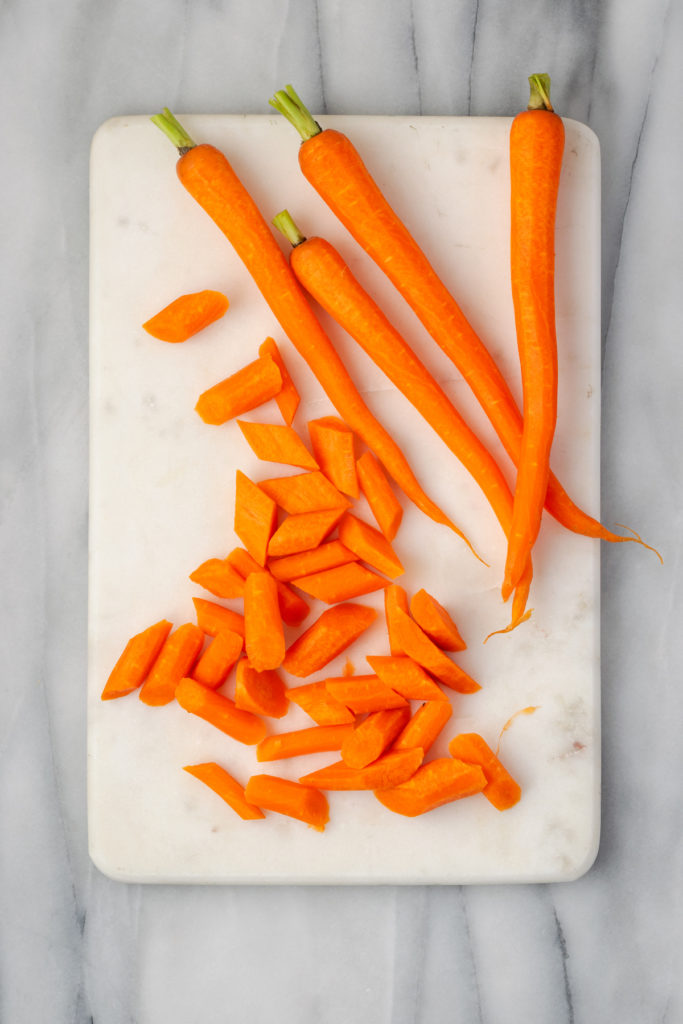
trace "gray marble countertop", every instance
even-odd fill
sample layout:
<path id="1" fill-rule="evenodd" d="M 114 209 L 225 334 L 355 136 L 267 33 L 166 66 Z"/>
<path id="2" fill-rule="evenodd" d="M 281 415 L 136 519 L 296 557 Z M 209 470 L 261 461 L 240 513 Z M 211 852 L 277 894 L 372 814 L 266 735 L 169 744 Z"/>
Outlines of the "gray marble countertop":
<path id="1" fill-rule="evenodd" d="M 682 659 L 674 637 L 683 612 L 679 572 L 682 525 L 680 300 L 680 187 L 683 1 L 519 4 L 495 0 L 256 0 L 214 0 L 204 3 L 10 3 L 0 13 L 0 61 L 4 106 L 2 293 L 2 544 L 3 587 L 0 771 L 0 1019 L 15 1024 L 162 1024 L 280 1021 L 301 1024 L 444 1022 L 463 1024 L 677 1023 L 683 1020 L 683 869 L 680 723 L 683 717 Z M 90 862 L 87 849 L 85 687 L 87 643 L 88 419 L 88 157 L 93 132 L 109 116 L 153 112 L 167 105 L 180 111 L 264 113 L 271 93 L 291 81 L 317 112 L 364 114 L 513 115 L 523 100 L 528 73 L 550 71 L 561 113 L 591 126 L 601 141 L 603 175 L 603 522 L 626 519 L 664 554 L 664 566 L 637 545 L 606 546 L 602 553 L 602 841 L 596 863 L 579 881 L 558 885 L 442 887 L 185 887 L 126 885 L 106 879 Z"/>

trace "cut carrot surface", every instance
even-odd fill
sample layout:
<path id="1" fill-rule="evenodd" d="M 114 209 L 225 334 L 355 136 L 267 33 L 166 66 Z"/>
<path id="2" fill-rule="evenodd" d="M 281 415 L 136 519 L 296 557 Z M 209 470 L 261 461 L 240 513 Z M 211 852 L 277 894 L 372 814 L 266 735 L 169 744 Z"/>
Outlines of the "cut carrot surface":
<path id="1" fill-rule="evenodd" d="M 289 581 L 352 562 L 357 560 L 357 556 L 337 540 L 332 540 L 308 551 L 269 560 L 268 567 L 272 574 L 280 581 Z"/>
<path id="2" fill-rule="evenodd" d="M 380 464 L 371 451 L 367 450 L 358 458 L 356 465 L 357 475 L 360 487 L 367 501 L 380 530 L 390 543 L 395 537 L 402 521 L 403 509 L 393 489 Z"/>
<path id="3" fill-rule="evenodd" d="M 447 757 L 436 759 L 421 766 L 412 777 L 394 788 L 375 791 L 377 799 L 390 810 L 405 816 L 413 817 L 433 810 L 447 803 L 481 792 L 487 782 L 481 768 L 476 765 L 468 765 Z"/>
<path id="4" fill-rule="evenodd" d="M 237 664 L 234 701 L 237 708 L 257 714 L 278 719 L 284 717 L 289 708 L 285 683 L 276 670 L 257 670 L 244 657 Z"/>
<path id="5" fill-rule="evenodd" d="M 141 325 L 153 337 L 167 342 L 176 343 L 185 341 L 222 317 L 230 306 L 226 296 L 218 291 L 208 289 L 197 292 L 181 295 Z"/>
<path id="6" fill-rule="evenodd" d="M 262 718 L 250 712 L 237 708 L 231 699 L 213 690 L 209 689 L 193 679 L 186 677 L 177 686 L 175 695 L 178 703 L 184 710 L 197 716 L 239 742 L 249 745 L 256 745 L 266 734 L 266 726 Z"/>
<path id="7" fill-rule="evenodd" d="M 237 599 L 242 597 L 244 592 L 244 579 L 226 559 L 211 558 L 205 561 L 190 574 L 189 579 L 198 584 L 215 596 L 226 599 Z"/>
<path id="8" fill-rule="evenodd" d="M 282 620 L 280 615 L 277 582 L 269 572 L 262 571 L 249 574 L 245 582 L 244 603 L 245 638 L 245 649 L 248 660 L 254 669 L 261 671 L 276 669 L 281 665 L 285 654 L 285 641 Z"/>
<path id="9" fill-rule="evenodd" d="M 300 401 L 300 397 L 290 375 L 277 345 L 273 338 L 268 337 L 259 348 L 259 355 L 263 357 L 270 356 L 278 367 L 281 375 L 282 383 L 281 389 L 275 397 L 276 402 L 286 425 L 291 426 Z"/>
<path id="10" fill-rule="evenodd" d="M 347 677 L 333 677 L 325 680 L 326 687 L 330 695 L 336 700 L 347 707 L 356 714 L 373 712 L 388 709 L 407 707 L 407 700 L 392 689 L 375 675 L 355 675 Z"/>
<path id="11" fill-rule="evenodd" d="M 348 507 L 349 503 L 348 499 L 338 491 L 321 471 L 312 471 L 305 473 L 259 481 L 259 486 L 280 508 L 291 514 L 295 514 Z"/>
<path id="12" fill-rule="evenodd" d="M 253 452 L 260 460 L 314 470 L 319 468 L 318 464 L 296 432 L 289 426 L 281 424 L 255 423 L 237 419 L 237 423 L 242 433 Z"/>
<path id="13" fill-rule="evenodd" d="M 319 831 L 323 831 L 329 820 L 329 807 L 326 797 L 316 789 L 290 780 L 267 774 L 257 774 L 250 778 L 245 789 L 245 795 L 248 801 L 261 807 L 302 821 Z"/>
<path id="14" fill-rule="evenodd" d="M 314 455 L 322 472 L 327 476 L 339 491 L 357 500 L 360 494 L 357 476 L 353 431 L 338 417 L 329 416 L 309 421 L 308 428 Z"/>
<path id="15" fill-rule="evenodd" d="M 410 715 L 409 705 L 402 708 L 387 709 L 371 713 L 345 737 L 341 745 L 342 760 L 350 767 L 358 769 L 364 768 L 381 756 L 406 725 Z"/>
<path id="16" fill-rule="evenodd" d="M 413 776 L 423 761 L 423 751 L 418 748 L 413 750 L 402 750 L 389 752 L 362 769 L 351 768 L 342 760 L 312 772 L 300 778 L 300 783 L 328 791 L 337 790 L 349 791 L 358 790 L 372 790 L 378 792 L 387 789 L 392 789 Z"/>
<path id="17" fill-rule="evenodd" d="M 355 722 L 355 716 L 352 711 L 332 696 L 326 687 L 325 680 L 320 680 L 288 689 L 286 694 L 287 699 L 298 706 L 304 711 L 319 725 L 337 725 Z"/>
<path id="18" fill-rule="evenodd" d="M 237 469 L 236 476 L 234 527 L 235 533 L 242 542 L 249 553 L 261 567 L 265 566 L 269 541 L 277 524 L 277 509 L 275 501 L 259 486 L 251 481 L 245 474 Z"/>
<path id="19" fill-rule="evenodd" d="M 313 624 L 293 642 L 287 651 L 283 664 L 284 670 L 297 677 L 305 677 L 321 669 L 356 641 L 359 637 L 376 619 L 376 611 L 369 607 L 353 603 L 342 603 L 325 610 Z"/>
<path id="20" fill-rule="evenodd" d="M 452 706 L 449 700 L 431 700 L 422 704 L 411 717 L 392 745 L 392 750 L 403 749 L 411 749 L 417 746 L 421 747 L 426 754 L 452 716 L 453 712 Z"/>
<path id="21" fill-rule="evenodd" d="M 481 689 L 481 685 L 473 679 L 438 647 L 430 639 L 417 623 L 400 609 L 396 609 L 394 619 L 397 641 L 405 653 L 438 679 L 442 683 L 450 688 L 462 693 L 473 693 Z"/>
<path id="22" fill-rule="evenodd" d="M 246 800 L 244 789 L 228 771 L 213 761 L 198 764 L 184 766 L 184 770 L 202 782 L 222 799 L 226 803 L 244 820 L 253 820 L 262 819 L 266 817 L 260 809 Z"/>
<path id="23" fill-rule="evenodd" d="M 161 706 L 169 703 L 174 699 L 176 687 L 182 678 L 189 673 L 201 650 L 204 642 L 204 633 L 195 623 L 184 623 L 168 636 L 139 693 L 140 700 L 151 706 Z"/>
<path id="24" fill-rule="evenodd" d="M 304 599 L 283 582 L 278 579 L 278 597 L 280 613 L 284 623 L 291 626 L 298 626 L 305 620 L 311 608 Z M 262 571 L 260 564 L 243 548 L 237 547 L 230 552 L 226 560 L 237 573 L 245 580 L 251 572 Z"/>
<path id="25" fill-rule="evenodd" d="M 338 535 L 341 542 L 358 556 L 360 560 L 364 561 L 389 577 L 393 579 L 403 574 L 405 570 L 392 546 L 380 531 L 360 519 L 351 513 L 347 513 L 340 521 Z"/>
<path id="26" fill-rule="evenodd" d="M 426 634 L 443 650 L 454 652 L 464 650 L 467 646 L 451 616 L 440 603 L 423 589 L 419 589 L 410 600 L 410 613 Z"/>
<path id="27" fill-rule="evenodd" d="M 240 656 L 243 646 L 243 639 L 239 634 L 229 630 L 221 630 L 210 642 L 192 670 L 191 674 L 192 678 L 206 686 L 216 689 L 224 683 Z"/>
<path id="28" fill-rule="evenodd" d="M 277 395 L 282 386 L 282 378 L 276 363 L 270 357 L 260 357 L 227 378 L 203 392 L 199 397 L 195 407 L 196 411 L 205 423 L 213 425 L 220 425 L 260 406 Z"/>
<path id="29" fill-rule="evenodd" d="M 405 653 L 399 643 L 396 626 L 396 614 L 398 610 L 403 611 L 406 615 L 409 614 L 409 605 L 406 590 L 398 584 L 391 584 L 385 591 L 385 617 L 389 639 L 391 655 L 401 655 Z"/>
<path id="30" fill-rule="evenodd" d="M 197 617 L 197 623 L 202 631 L 206 634 L 215 637 L 221 630 L 227 630 L 237 633 L 244 638 L 245 627 L 243 615 L 216 603 L 202 598 L 192 598 Z"/>
<path id="31" fill-rule="evenodd" d="M 449 743 L 449 752 L 453 757 L 469 764 L 479 765 L 487 779 L 482 793 L 498 810 L 503 811 L 515 805 L 521 798 L 521 788 L 481 736 L 475 733 L 456 735 Z"/>
<path id="32" fill-rule="evenodd" d="M 380 590 L 388 585 L 388 580 L 357 562 L 351 563 L 292 580 L 293 585 L 310 595 L 328 604 L 346 601 Z"/>
<path id="33" fill-rule="evenodd" d="M 353 724 L 339 724 L 335 725 L 320 725 L 267 736 L 258 744 L 256 752 L 258 761 L 262 762 L 282 759 L 314 753 L 332 751 L 341 749 L 343 742 L 354 729 Z"/>
<path id="34" fill-rule="evenodd" d="M 101 695 L 101 700 L 111 700 L 131 693 L 143 684 L 172 628 L 172 623 L 163 619 L 132 637 L 126 644 L 108 678 Z"/>
<path id="35" fill-rule="evenodd" d="M 448 697 L 428 674 L 425 669 L 412 659 L 406 656 L 379 656 L 367 655 L 366 659 L 371 668 L 383 682 L 407 699 L 434 701 L 448 701 Z"/>
<path id="36" fill-rule="evenodd" d="M 287 516 L 272 536 L 268 548 L 268 557 L 283 557 L 317 548 L 321 543 L 335 527 L 344 512 L 342 508 L 301 513 Z"/>

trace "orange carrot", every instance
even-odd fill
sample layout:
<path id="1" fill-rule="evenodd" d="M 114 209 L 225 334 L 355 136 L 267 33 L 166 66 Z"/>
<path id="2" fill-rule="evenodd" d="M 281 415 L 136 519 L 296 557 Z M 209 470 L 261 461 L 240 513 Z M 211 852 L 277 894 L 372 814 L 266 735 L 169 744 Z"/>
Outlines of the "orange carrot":
<path id="1" fill-rule="evenodd" d="M 397 584 L 391 584 L 385 591 L 385 617 L 389 639 L 391 655 L 401 655 L 405 653 L 399 644 L 396 626 L 396 613 L 399 609 L 408 615 L 409 607 L 407 594 L 404 588 Z"/>
<path id="2" fill-rule="evenodd" d="M 237 708 L 231 699 L 213 690 L 209 689 L 193 679 L 186 677 L 180 681 L 176 689 L 175 696 L 178 703 L 186 711 L 197 716 L 238 741 L 248 745 L 255 745 L 266 735 L 266 726 L 262 719 L 253 713 Z"/>
<path id="3" fill-rule="evenodd" d="M 310 773 L 300 778 L 300 783 L 330 791 L 371 790 L 376 791 L 391 790 L 414 775 L 423 760 L 423 751 L 418 748 L 413 750 L 392 751 L 379 757 L 376 761 L 361 769 L 351 768 L 341 760 Z"/>
<path id="4" fill-rule="evenodd" d="M 256 671 L 261 671 L 277 669 L 282 663 L 285 653 L 285 645 L 284 632 L 279 607 L 277 583 L 270 573 L 262 571 L 250 574 L 246 579 L 244 597 L 245 649 L 248 660 Z"/>
<path id="5" fill-rule="evenodd" d="M 452 618 L 443 606 L 422 588 L 412 596 L 410 603 L 410 612 L 412 616 L 431 640 L 443 650 L 454 652 L 464 650 L 467 646 Z"/>
<path id="6" fill-rule="evenodd" d="M 341 745 L 342 760 L 351 768 L 360 769 L 364 768 L 381 756 L 406 725 L 410 715 L 410 709 L 407 705 L 402 708 L 384 710 L 371 713 L 345 736 Z"/>
<path id="7" fill-rule="evenodd" d="M 308 422 L 308 429 L 314 454 L 321 470 L 341 492 L 353 498 L 359 498 L 359 489 L 356 468 L 353 433 L 344 422 L 337 417 L 327 416 Z"/>
<path id="8" fill-rule="evenodd" d="M 383 682 L 407 699 L 448 702 L 448 697 L 421 666 L 411 658 L 404 656 L 376 656 L 370 655 L 365 657 L 371 668 Z"/>
<path id="9" fill-rule="evenodd" d="M 481 792 L 486 784 L 485 776 L 479 766 L 465 764 L 449 757 L 436 759 L 421 766 L 410 779 L 393 788 L 374 792 L 377 798 L 389 810 L 406 816 L 414 817 L 435 809 L 447 803 Z"/>
<path id="10" fill-rule="evenodd" d="M 253 775 L 246 784 L 245 795 L 248 801 L 266 809 L 303 821 L 318 831 L 323 831 L 329 820 L 329 806 L 325 795 L 316 789 L 290 780 L 267 774 Z"/>
<path id="11" fill-rule="evenodd" d="M 172 628 L 172 623 L 163 619 L 132 637 L 126 644 L 108 678 L 101 695 L 102 700 L 114 699 L 131 693 L 143 684 Z"/>
<path id="12" fill-rule="evenodd" d="M 199 292 L 181 295 L 141 325 L 151 335 L 160 340 L 173 343 L 183 342 L 223 316 L 229 307 L 228 299 L 223 293 L 213 290 L 203 290 Z"/>
<path id="13" fill-rule="evenodd" d="M 229 630 L 222 630 L 212 639 L 192 670 L 191 677 L 211 689 L 216 689 L 222 685 L 239 659 L 243 646 L 243 638 L 238 634 Z"/>
<path id="14" fill-rule="evenodd" d="M 308 551 L 269 560 L 268 567 L 276 579 L 285 582 L 328 569 L 347 564 L 356 560 L 357 556 L 337 540 L 332 540 Z"/>
<path id="15" fill-rule="evenodd" d="M 244 820 L 254 820 L 266 818 L 263 812 L 257 807 L 246 800 L 244 788 L 223 768 L 215 762 L 208 762 L 199 764 L 185 766 L 184 770 L 202 782 L 219 796 Z"/>
<path id="16" fill-rule="evenodd" d="M 347 707 L 356 714 L 408 707 L 408 701 L 375 675 L 357 675 L 346 677 L 330 677 L 325 680 L 325 685 L 330 695 L 336 700 Z"/>
<path id="17" fill-rule="evenodd" d="M 380 590 L 388 585 L 388 580 L 355 561 L 347 564 L 292 580 L 293 585 L 310 595 L 328 604 L 333 604 L 350 600 Z"/>
<path id="18" fill-rule="evenodd" d="M 209 388 L 200 395 L 195 407 L 196 411 L 205 423 L 213 425 L 220 425 L 233 418 L 260 406 L 277 395 L 283 386 L 280 372 L 273 359 L 266 357 L 259 357 L 232 375 Z"/>
<path id="19" fill-rule="evenodd" d="M 265 566 L 268 544 L 277 524 L 277 509 L 275 501 L 259 486 L 255 484 L 238 469 L 236 475 L 236 485 L 234 527 L 235 532 L 249 553 L 258 563 L 260 567 Z"/>
<path id="20" fill-rule="evenodd" d="M 206 634 L 215 637 L 221 630 L 228 630 L 236 633 L 243 637 L 245 629 L 244 617 L 240 614 L 217 603 L 200 598 L 193 598 L 198 624 L 200 629 Z"/>
<path id="21" fill-rule="evenodd" d="M 280 525 L 271 538 L 268 548 L 268 557 L 282 557 L 307 551 L 317 547 L 334 528 L 344 513 L 344 508 L 313 511 L 289 515 Z"/>
<path id="22" fill-rule="evenodd" d="M 237 664 L 234 702 L 237 708 L 257 714 L 275 718 L 282 718 L 288 711 L 287 689 L 277 670 L 256 670 L 248 660 L 242 658 Z"/>
<path id="23" fill-rule="evenodd" d="M 338 534 L 340 540 L 344 545 L 357 554 L 358 558 L 368 563 L 392 579 L 403 574 L 405 570 L 396 553 L 383 534 L 351 513 L 347 513 L 340 522 Z"/>
<path id="24" fill-rule="evenodd" d="M 297 594 L 283 582 L 278 579 L 278 596 L 280 613 L 284 623 L 291 626 L 299 626 L 307 616 L 311 609 L 301 596 Z M 226 560 L 239 575 L 245 580 L 249 573 L 263 569 L 256 560 L 244 548 L 236 548 L 231 551 Z"/>
<path id="25" fill-rule="evenodd" d="M 482 687 L 431 641 L 418 624 L 400 609 L 396 609 L 394 619 L 397 641 L 405 653 L 438 679 L 443 684 L 461 693 L 474 693 Z"/>
<path id="26" fill-rule="evenodd" d="M 521 799 L 521 788 L 505 768 L 495 754 L 479 734 L 470 733 L 456 735 L 449 743 L 449 754 L 465 763 L 478 765 L 482 770 L 486 779 L 483 795 L 500 811 L 510 808 Z"/>
<path id="27" fill-rule="evenodd" d="M 361 455 L 356 464 L 357 475 L 360 487 L 367 501 L 381 531 L 390 543 L 397 534 L 403 515 L 403 509 L 381 467 L 372 452 L 368 450 Z"/>
<path id="28" fill-rule="evenodd" d="M 325 610 L 315 622 L 302 634 L 293 643 L 288 649 L 283 662 L 283 668 L 292 675 L 303 677 L 321 669 L 351 645 L 376 619 L 376 611 L 370 607 L 353 603 L 342 603 Z"/>
<path id="29" fill-rule="evenodd" d="M 347 508 L 350 503 L 319 470 L 259 481 L 260 488 L 280 507 L 289 514 L 296 514 L 325 510 Z"/>
<path id="30" fill-rule="evenodd" d="M 256 423 L 237 419 L 237 423 L 242 433 L 253 452 L 260 460 L 314 470 L 319 468 L 318 464 L 296 432 L 290 426 L 280 424 Z"/>
<path id="31" fill-rule="evenodd" d="M 453 709 L 449 700 L 428 700 L 417 709 L 392 745 L 392 750 L 409 749 L 419 746 L 427 753 L 453 714 Z"/>
<path id="32" fill-rule="evenodd" d="M 274 338 L 268 337 L 259 348 L 259 356 L 270 356 L 279 368 L 282 380 L 282 387 L 275 399 L 286 425 L 291 426 L 300 401 L 300 397 L 289 373 Z"/>
<path id="33" fill-rule="evenodd" d="M 139 693 L 140 700 L 151 706 L 159 706 L 169 704 L 174 698 L 176 688 L 181 678 L 188 674 L 197 659 L 204 642 L 204 633 L 195 623 L 185 623 L 168 636 Z"/>
<path id="34" fill-rule="evenodd" d="M 321 725 L 280 733 L 266 737 L 257 745 L 256 754 L 258 762 L 277 760 L 314 753 L 340 750 L 345 739 L 354 729 L 353 724 L 338 724 L 336 725 Z"/>
<path id="35" fill-rule="evenodd" d="M 190 574 L 189 578 L 215 596 L 226 599 L 233 599 L 242 598 L 244 591 L 244 579 L 226 559 L 211 558 L 205 561 Z"/>
<path id="36" fill-rule="evenodd" d="M 301 708 L 319 725 L 337 725 L 355 722 L 355 716 L 345 705 L 333 698 L 327 689 L 324 679 L 311 683 L 289 688 L 286 693 L 287 699 Z"/>

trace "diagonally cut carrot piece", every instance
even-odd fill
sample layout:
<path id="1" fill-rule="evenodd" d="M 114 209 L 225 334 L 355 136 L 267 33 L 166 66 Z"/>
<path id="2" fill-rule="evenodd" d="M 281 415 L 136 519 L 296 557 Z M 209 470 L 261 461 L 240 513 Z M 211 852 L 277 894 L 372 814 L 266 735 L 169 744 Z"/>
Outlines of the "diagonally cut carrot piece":
<path id="1" fill-rule="evenodd" d="M 390 543 L 397 534 L 403 515 L 403 509 L 393 489 L 380 464 L 372 452 L 368 450 L 361 455 L 356 464 L 357 475 L 360 487 L 369 505 L 371 511 L 381 531 Z"/>
<path id="2" fill-rule="evenodd" d="M 237 419 L 237 423 L 251 449 L 259 460 L 315 470 L 319 468 L 318 464 L 296 432 L 289 426 L 281 424 L 255 423 Z"/>
<path id="3" fill-rule="evenodd" d="M 324 794 L 315 789 L 290 780 L 267 774 L 259 774 L 250 778 L 244 791 L 248 801 L 266 809 L 301 820 L 322 833 L 329 820 L 329 804 Z"/>
<path id="4" fill-rule="evenodd" d="M 377 798 L 385 807 L 394 812 L 411 817 L 420 815 L 452 801 L 476 794 L 482 791 L 487 781 L 479 765 L 469 765 L 447 757 L 436 759 L 421 766 L 411 778 L 395 787 L 374 792 Z"/>
<path id="5" fill-rule="evenodd" d="M 246 800 L 244 789 L 233 776 L 215 762 L 208 762 L 184 766 L 184 770 L 202 782 L 225 801 L 243 820 L 254 820 L 266 818 L 263 812 L 257 807 Z"/>
<path id="6" fill-rule="evenodd" d="M 308 428 L 314 455 L 321 470 L 341 492 L 355 499 L 359 497 L 360 492 L 357 477 L 354 444 L 354 434 L 340 418 L 333 416 L 328 416 L 309 421 Z"/>
<path id="7" fill-rule="evenodd" d="M 277 508 L 275 502 L 262 489 L 238 469 L 236 475 L 236 487 L 234 525 L 235 532 L 247 550 L 261 567 L 265 566 L 268 544 L 276 526 L 277 518 Z"/>
<path id="8" fill-rule="evenodd" d="M 457 735 L 450 741 L 448 749 L 450 754 L 461 761 L 479 766 L 485 775 L 486 783 L 482 793 L 498 810 L 502 811 L 514 806 L 521 798 L 521 787 L 505 768 L 496 755 L 481 736 L 475 733 Z"/>
<path id="9" fill-rule="evenodd" d="M 358 555 L 359 559 L 366 562 L 381 572 L 393 579 L 403 574 L 405 570 L 394 550 L 381 532 L 349 512 L 340 521 L 338 534 L 341 542 L 347 547 Z"/>
<path id="10" fill-rule="evenodd" d="M 270 358 L 259 357 L 227 378 L 203 392 L 196 403 L 195 409 L 205 423 L 213 425 L 220 425 L 263 404 L 277 395 L 282 388 L 282 378 L 276 363 Z"/>
<path id="11" fill-rule="evenodd" d="M 346 601 L 380 590 L 388 585 L 388 580 L 357 562 L 350 563 L 293 580 L 293 585 L 310 595 L 328 604 Z"/>
<path id="12" fill-rule="evenodd" d="M 304 599 L 283 582 L 278 579 L 278 596 L 280 612 L 283 622 L 291 626 L 299 626 L 309 614 L 310 607 Z M 226 560 L 237 573 L 245 580 L 250 573 L 263 570 L 258 562 L 243 548 L 238 547 L 231 551 Z"/>
<path id="13" fill-rule="evenodd" d="M 411 749 L 418 745 L 427 753 L 453 714 L 453 709 L 449 700 L 429 700 L 421 705 L 412 716 L 392 745 L 392 750 L 403 749 Z"/>
<path id="14" fill-rule="evenodd" d="M 215 596 L 226 599 L 237 599 L 243 597 L 244 587 L 244 579 L 230 564 L 226 559 L 211 558 L 200 564 L 189 576 L 190 580 L 198 584 Z"/>
<path id="15" fill-rule="evenodd" d="M 467 646 L 460 633 L 457 626 L 445 608 L 432 596 L 422 588 L 411 597 L 410 608 L 411 615 L 433 642 L 443 650 L 454 652 L 464 650 Z"/>
<path id="16" fill-rule="evenodd" d="M 192 670 L 191 677 L 211 689 L 216 689 L 222 685 L 239 659 L 243 646 L 243 639 L 239 634 L 229 630 L 221 630 L 210 642 Z"/>
<path id="17" fill-rule="evenodd" d="M 408 707 L 408 701 L 384 683 L 376 675 L 359 675 L 348 677 L 332 677 L 325 680 L 326 687 L 331 696 L 356 714 L 373 712 L 387 709 Z"/>
<path id="18" fill-rule="evenodd" d="M 288 513 L 295 514 L 330 509 L 347 508 L 350 503 L 319 470 L 289 476 L 273 478 L 259 482 L 259 487 L 281 508 Z"/>
<path id="19" fill-rule="evenodd" d="M 319 725 L 334 725 L 354 723 L 355 717 L 351 710 L 334 698 L 327 690 L 324 679 L 314 682 L 290 688 L 286 692 L 287 699 L 298 706 L 304 711 Z"/>
<path id="20" fill-rule="evenodd" d="M 161 620 L 134 636 L 129 640 L 111 672 L 101 694 L 101 700 L 114 699 L 131 693 L 143 684 L 172 628 L 172 623 L 166 620 Z"/>
<path id="21" fill-rule="evenodd" d="M 256 755 L 259 762 L 283 759 L 314 753 L 340 750 L 345 739 L 354 729 L 353 723 L 310 727 L 276 734 L 265 737 L 257 746 Z"/>
<path id="22" fill-rule="evenodd" d="M 291 426 L 300 401 L 300 397 L 290 375 L 277 345 L 273 338 L 267 337 L 259 349 L 259 356 L 270 356 L 276 364 L 281 373 L 282 383 L 282 388 L 275 398 L 281 414 L 286 424 Z"/>
<path id="23" fill-rule="evenodd" d="M 185 623 L 168 636 L 139 693 L 140 700 L 151 706 L 159 706 L 168 704 L 174 699 L 176 687 L 181 679 L 190 672 L 204 644 L 204 633 L 195 623 Z"/>
<path id="24" fill-rule="evenodd" d="M 393 751 L 383 755 L 365 768 L 359 769 L 351 768 L 341 760 L 310 773 L 300 778 L 301 784 L 314 786 L 324 790 L 372 790 L 376 792 L 394 788 L 413 776 L 418 769 L 423 759 L 423 751 L 417 748 L 413 750 Z"/>
<path id="25" fill-rule="evenodd" d="M 316 548 L 334 528 L 344 513 L 344 508 L 339 508 L 295 514 L 287 516 L 270 539 L 268 550 L 268 557 L 287 556 Z"/>
<path id="26" fill-rule="evenodd" d="M 261 571 L 250 573 L 245 582 L 244 603 L 245 638 L 245 649 L 248 660 L 254 669 L 259 672 L 278 668 L 284 659 L 285 651 L 285 638 L 279 607 L 277 583 L 268 571 Z"/>
<path id="27" fill-rule="evenodd" d="M 407 594 L 404 588 L 397 584 L 393 584 L 385 589 L 385 616 L 389 638 L 390 650 L 392 655 L 402 655 L 404 652 L 398 641 L 396 626 L 396 613 L 399 609 L 408 615 L 409 607 Z"/>
<path id="28" fill-rule="evenodd" d="M 357 560 L 357 556 L 337 540 L 332 540 L 320 545 L 316 548 L 308 551 L 269 560 L 268 567 L 272 574 L 280 581 L 291 581 L 297 578 L 349 563 Z"/>
<path id="29" fill-rule="evenodd" d="M 250 712 L 237 708 L 231 699 L 213 690 L 209 689 L 193 679 L 186 677 L 180 681 L 176 689 L 176 700 L 184 710 L 199 717 L 241 743 L 255 746 L 266 734 L 266 725 L 260 717 Z"/>
<path id="30" fill-rule="evenodd" d="M 368 606 L 352 603 L 342 603 L 325 610 L 315 622 L 290 645 L 283 662 L 283 668 L 292 675 L 303 677 L 321 669 L 351 645 L 375 621 L 376 611 Z"/>
<path id="31" fill-rule="evenodd" d="M 244 616 L 215 602 L 200 598 L 193 597 L 198 627 L 206 634 L 215 637 L 221 630 L 229 630 L 244 637 Z"/>
<path id="32" fill-rule="evenodd" d="M 394 617 L 397 640 L 405 653 L 438 679 L 443 684 L 461 693 L 474 693 L 482 687 L 434 644 L 424 632 L 421 627 L 400 609 L 396 609 Z"/>
<path id="33" fill-rule="evenodd" d="M 412 659 L 406 656 L 378 656 L 368 655 L 366 659 L 371 668 L 383 682 L 407 699 L 448 702 L 448 697 L 421 666 Z"/>
<path id="34" fill-rule="evenodd" d="M 257 671 L 246 659 L 241 659 L 237 664 L 235 691 L 235 706 L 240 709 L 278 719 L 284 717 L 289 708 L 285 684 L 276 670 Z"/>
<path id="35" fill-rule="evenodd" d="M 358 769 L 365 768 L 383 754 L 406 725 L 410 717 L 410 709 L 407 705 L 403 708 L 387 709 L 369 714 L 344 740 L 341 746 L 342 761 L 350 767 Z"/>
<path id="36" fill-rule="evenodd" d="M 207 289 L 197 292 L 180 295 L 156 314 L 141 325 L 154 338 L 168 342 L 177 343 L 185 341 L 222 317 L 229 307 L 228 299 L 222 292 Z"/>

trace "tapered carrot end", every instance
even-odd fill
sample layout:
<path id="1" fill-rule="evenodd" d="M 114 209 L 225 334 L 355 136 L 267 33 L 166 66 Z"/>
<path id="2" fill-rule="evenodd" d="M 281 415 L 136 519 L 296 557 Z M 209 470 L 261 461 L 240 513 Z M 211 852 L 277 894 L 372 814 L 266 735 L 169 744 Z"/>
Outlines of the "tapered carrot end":
<path id="1" fill-rule="evenodd" d="M 639 544 L 648 550 L 653 552 L 658 558 L 661 564 L 663 565 L 663 557 L 657 549 L 643 541 L 642 537 L 634 530 L 624 524 L 617 523 L 616 525 L 621 528 L 629 531 L 634 536 L 626 537 L 618 537 L 617 540 L 621 542 L 633 542 Z"/>
<path id="2" fill-rule="evenodd" d="M 532 615 L 533 609 L 528 609 L 524 614 L 515 618 L 505 627 L 492 632 L 485 637 L 483 643 L 486 643 L 492 636 L 510 632 L 529 619 Z"/>

